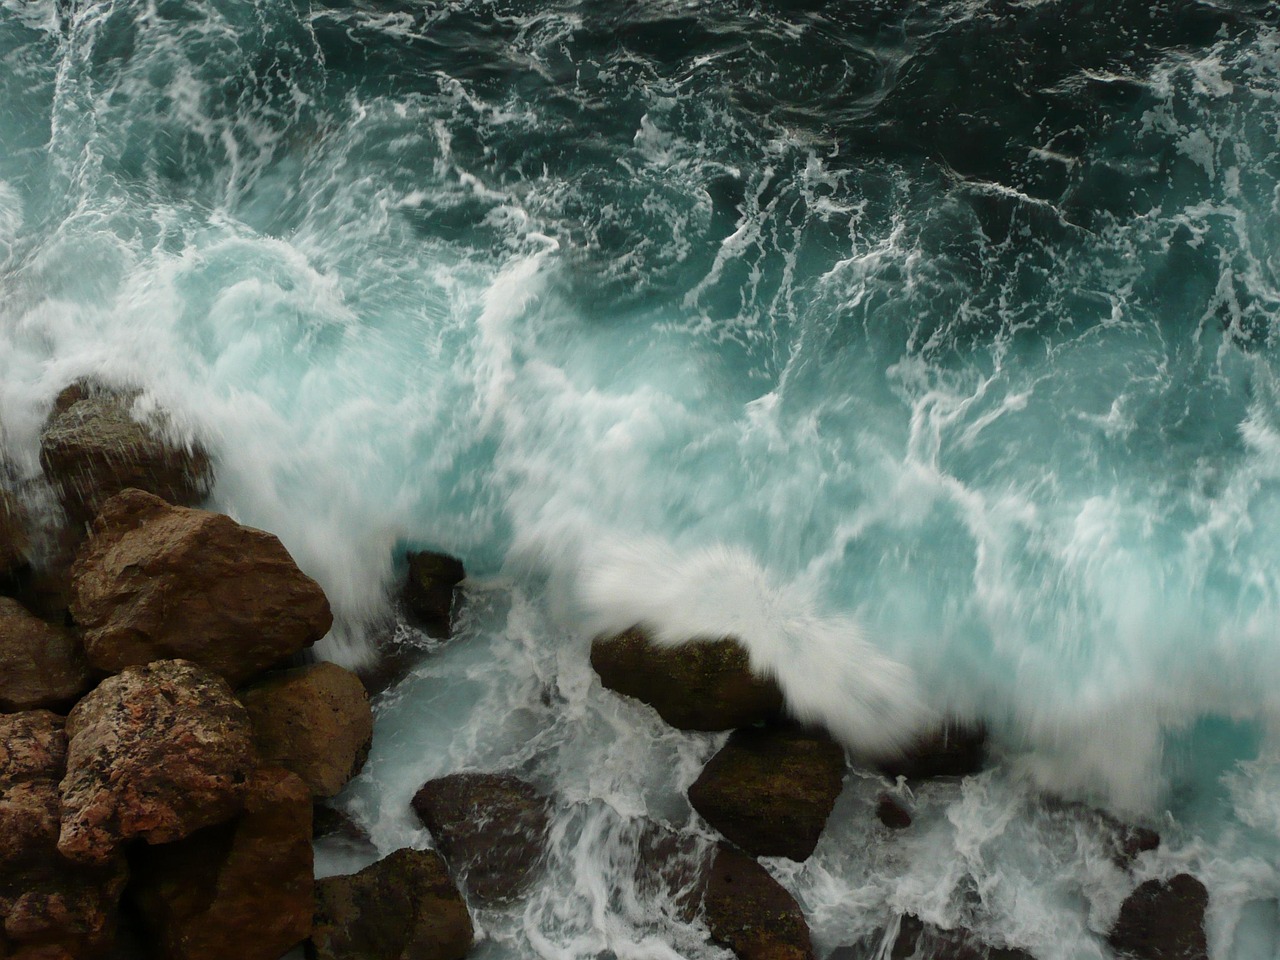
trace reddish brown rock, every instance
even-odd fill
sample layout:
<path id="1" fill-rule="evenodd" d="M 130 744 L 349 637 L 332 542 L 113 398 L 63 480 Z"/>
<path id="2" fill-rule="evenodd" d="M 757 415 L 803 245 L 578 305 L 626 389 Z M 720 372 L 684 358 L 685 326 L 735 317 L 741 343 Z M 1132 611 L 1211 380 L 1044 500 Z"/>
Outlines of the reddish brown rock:
<path id="1" fill-rule="evenodd" d="M 243 813 L 230 822 L 205 829 L 175 843 L 139 848 L 131 859 L 134 878 L 128 890 L 161 957 L 171 960 L 276 960 L 310 935 L 313 910 L 313 863 L 311 841 L 311 792 L 296 775 L 280 768 L 265 767 L 256 771 L 249 782 Z"/>
<path id="2" fill-rule="evenodd" d="M 620 634 L 593 640 L 590 662 L 606 688 L 651 705 L 668 724 L 685 730 L 724 730 L 748 726 L 775 718 L 781 713 L 783 701 L 777 682 L 752 674 L 746 650 L 733 638 L 694 641 L 675 647 L 658 646 L 638 627 Z"/>
<path id="3" fill-rule="evenodd" d="M 891 778 L 904 777 L 909 780 L 965 776 L 980 772 L 985 762 L 987 733 L 984 726 L 949 723 L 919 737 L 899 755 L 879 759 L 876 767 L 885 775 Z"/>
<path id="4" fill-rule="evenodd" d="M 0 712 L 69 707 L 88 687 L 90 682 L 89 667 L 78 640 L 67 629 L 46 623 L 30 613 L 16 601 L 0 597 Z"/>
<path id="5" fill-rule="evenodd" d="M 0 580 L 6 580 L 13 577 L 26 567 L 28 560 L 29 541 L 24 524 L 24 515 L 12 494 L 0 486 Z"/>
<path id="6" fill-rule="evenodd" d="M 35 779 L 59 780 L 65 770 L 67 749 L 63 718 L 47 710 L 37 710 L 0 716 L 0 783 L 20 783 Z"/>
<path id="7" fill-rule="evenodd" d="M 913 915 L 904 915 L 901 919 L 898 933 L 889 956 L 889 960 L 956 960 L 1036 960 L 1032 955 L 1019 948 L 994 946 L 979 939 L 971 931 L 961 928 L 946 930 L 923 922 Z"/>
<path id="8" fill-rule="evenodd" d="M 315 920 L 308 956 L 320 960 L 461 960 L 471 947 L 473 931 L 469 913 L 441 858 L 435 852 L 402 849 L 354 875 L 328 878 L 317 882 Z"/>
<path id="9" fill-rule="evenodd" d="M 1143 960 L 1207 960 L 1208 953 L 1204 922 L 1208 901 L 1208 892 L 1199 880 L 1189 874 L 1179 874 L 1168 880 L 1151 879 L 1139 885 L 1122 904 L 1119 916 L 1107 940 L 1118 955 Z"/>
<path id="10" fill-rule="evenodd" d="M 756 861 L 742 853 L 722 846 L 711 863 L 705 883 L 704 905 L 707 924 L 714 940 L 728 947 L 741 960 L 811 960 L 814 956 L 807 924 L 802 911 L 792 896 Z"/>
<path id="11" fill-rule="evenodd" d="M 123 841 L 137 836 L 153 843 L 170 842 L 232 817 L 243 807 L 247 778 L 255 765 L 249 719 L 224 680 L 188 661 L 170 660 L 130 668 L 106 680 L 76 705 L 67 719 L 68 749 L 67 772 L 61 784 L 62 825 L 58 848 L 68 858 L 85 863 L 103 863 L 110 859 Z"/>
<path id="12" fill-rule="evenodd" d="M 198 445 L 189 446 L 166 439 L 162 418 L 143 422 L 133 417 L 140 391 L 116 391 L 81 381 L 66 388 L 57 400 L 41 437 L 40 461 L 48 478 L 58 486 L 65 509 L 75 522 L 86 522 L 94 517 L 108 499 L 127 488 L 143 489 L 175 504 L 195 504 L 205 497 L 213 477 L 208 454 Z"/>
<path id="13" fill-rule="evenodd" d="M 94 523 L 92 533 L 74 565 L 71 612 L 82 631 L 86 652 L 93 666 L 112 673 L 130 665 L 171 658 L 188 659 L 238 683 L 319 640 L 333 622 L 328 603 L 319 585 L 301 572 L 275 536 L 241 525 L 221 514 L 174 506 L 139 490 L 127 490 L 108 502 Z"/>
<path id="14" fill-rule="evenodd" d="M 811 856 L 842 787 L 845 765 L 844 750 L 827 738 L 792 729 L 737 730 L 706 766 L 687 794 L 693 807 L 729 840 L 754 856 L 783 856 L 800 862 Z"/>
<path id="15" fill-rule="evenodd" d="M 549 801 L 531 785 L 513 776 L 462 772 L 428 782 L 413 796 L 412 807 L 429 830 L 454 875 L 478 901 L 499 902 L 515 898 L 526 888 L 541 857 L 548 825 Z"/>
<path id="16" fill-rule="evenodd" d="M 253 725 L 255 745 L 263 762 L 281 766 L 300 776 L 316 798 L 334 797 L 362 767 L 372 742 L 373 722 L 368 696 L 358 676 L 332 663 L 322 662 L 284 671 L 266 678 L 240 692 L 240 699 L 248 711 Z"/>
<path id="17" fill-rule="evenodd" d="M 451 633 L 451 620 L 455 589 L 465 577 L 464 567 L 459 560 L 444 554 L 428 552 L 419 552 L 407 554 L 409 571 L 402 593 L 406 614 L 432 637 L 448 638 Z"/>

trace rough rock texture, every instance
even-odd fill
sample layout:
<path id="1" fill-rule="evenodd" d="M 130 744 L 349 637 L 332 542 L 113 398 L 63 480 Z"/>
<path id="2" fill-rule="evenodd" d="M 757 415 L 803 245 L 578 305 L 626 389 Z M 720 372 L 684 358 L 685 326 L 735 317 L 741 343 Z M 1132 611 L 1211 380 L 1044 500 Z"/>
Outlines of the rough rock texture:
<path id="1" fill-rule="evenodd" d="M 176 843 L 139 848 L 131 859 L 134 877 L 128 890 L 162 957 L 173 960 L 276 960 L 310 935 L 313 911 L 313 878 L 311 793 L 296 775 L 277 767 L 262 767 L 249 780 L 244 812 L 233 821 L 202 830 Z"/>
<path id="2" fill-rule="evenodd" d="M 61 784 L 62 825 L 58 848 L 68 858 L 88 864 L 109 861 L 123 840 L 139 836 L 153 843 L 170 842 L 231 817 L 243 807 L 247 778 L 255 766 L 249 720 L 244 708 L 234 699 L 226 682 L 193 663 L 173 659 L 131 668 L 106 680 L 76 705 L 67 719 L 68 749 L 67 772 Z"/>
<path id="3" fill-rule="evenodd" d="M 362 767 L 372 742 L 373 722 L 368 696 L 360 679 L 352 672 L 327 661 L 272 674 L 239 693 L 252 721 L 255 745 L 263 763 L 279 765 L 301 777 L 316 798 L 334 797 Z"/>
<path id="4" fill-rule="evenodd" d="M 413 796 L 412 807 L 430 831 L 451 870 L 472 896 L 481 901 L 496 902 L 512 899 L 525 889 L 542 854 L 548 823 L 548 800 L 531 785 L 513 776 L 477 773 L 458 773 L 428 782 Z"/>
<path id="5" fill-rule="evenodd" d="M 140 490 L 128 490 L 111 499 L 103 508 L 73 568 L 72 615 L 82 629 L 86 651 L 92 665 L 112 673 L 130 665 L 170 658 L 188 658 L 237 684 L 315 642 L 327 632 L 332 621 L 329 605 L 319 586 L 299 570 L 275 536 L 239 524 L 224 515 L 170 505 Z"/>
<path id="6" fill-rule="evenodd" d="M 24 526 L 24 517 L 16 500 L 9 491 L 0 486 L 0 580 L 6 580 L 14 576 L 27 565 L 29 542 Z"/>
<path id="7" fill-rule="evenodd" d="M 964 776 L 980 772 L 985 761 L 987 733 L 985 727 L 950 723 L 920 737 L 899 756 L 880 759 L 876 765 L 882 773 L 891 778 L 903 777 L 913 780 L 952 776 Z"/>
<path id="8" fill-rule="evenodd" d="M 747 855 L 722 846 L 713 859 L 705 881 L 704 903 L 706 920 L 714 940 L 728 947 L 741 960 L 812 960 L 813 954 L 808 928 L 801 909 L 788 892 L 762 867 Z"/>
<path id="9" fill-rule="evenodd" d="M 669 902 L 674 908 L 675 915 L 685 922 L 692 922 L 696 916 L 705 890 L 705 866 L 707 841 L 674 832 L 652 821 L 642 821 L 636 835 L 635 866 L 633 873 L 636 893 L 642 898 Z"/>
<path id="10" fill-rule="evenodd" d="M 899 800 L 887 794 L 882 794 L 878 799 L 876 809 L 876 816 L 882 824 L 891 829 L 897 830 L 906 829 L 912 824 L 913 820 L 906 806 Z"/>
<path id="11" fill-rule="evenodd" d="M 811 855 L 842 787 L 845 764 L 843 749 L 827 738 L 792 729 L 736 730 L 723 749 L 710 760 L 688 792 L 690 803 L 709 823 L 739 847 L 756 856 L 782 856 L 802 862 Z"/>
<path id="12" fill-rule="evenodd" d="M 451 619 L 455 587 L 465 578 L 465 569 L 460 561 L 448 555 L 428 552 L 408 553 L 409 572 L 402 594 L 406 613 L 431 636 L 445 638 L 451 635 Z"/>
<path id="13" fill-rule="evenodd" d="M 67 629 L 48 624 L 30 613 L 16 601 L 0 596 L 0 712 L 69 707 L 90 685 L 90 670 L 79 642 Z"/>
<path id="14" fill-rule="evenodd" d="M 889 960 L 1036 960 L 1032 955 L 1018 948 L 993 946 L 985 943 L 965 929 L 945 930 L 923 922 L 913 915 L 905 915 L 901 919 L 898 933 L 889 956 Z"/>
<path id="15" fill-rule="evenodd" d="M 469 913 L 442 860 L 435 852 L 401 849 L 354 875 L 327 878 L 316 883 L 316 906 L 314 926 L 308 956 L 322 960 L 461 960 L 471 947 L 473 932 Z"/>
<path id="16" fill-rule="evenodd" d="M 1122 904 L 1119 916 L 1107 939 L 1117 954 L 1142 960 L 1207 960 L 1208 953 L 1204 922 L 1208 901 L 1207 890 L 1199 880 L 1187 874 L 1179 874 L 1167 881 L 1152 879 L 1140 884 Z"/>
<path id="17" fill-rule="evenodd" d="M 165 439 L 155 423 L 140 423 L 132 415 L 139 391 L 117 392 L 79 381 L 65 389 L 57 400 L 42 434 L 40 460 L 46 474 L 59 488 L 65 509 L 74 521 L 85 522 L 93 518 L 109 498 L 127 488 L 144 489 L 172 503 L 193 504 L 203 499 L 212 481 L 209 457 L 198 445 L 189 448 Z"/>
<path id="18" fill-rule="evenodd" d="M 695 641 L 676 647 L 658 646 L 638 627 L 619 635 L 594 639 L 590 661 L 605 687 L 651 705 L 668 724 L 685 730 L 724 730 L 748 726 L 775 718 L 781 713 L 784 700 L 775 681 L 753 675 L 745 649 L 731 637 L 712 641 Z"/>

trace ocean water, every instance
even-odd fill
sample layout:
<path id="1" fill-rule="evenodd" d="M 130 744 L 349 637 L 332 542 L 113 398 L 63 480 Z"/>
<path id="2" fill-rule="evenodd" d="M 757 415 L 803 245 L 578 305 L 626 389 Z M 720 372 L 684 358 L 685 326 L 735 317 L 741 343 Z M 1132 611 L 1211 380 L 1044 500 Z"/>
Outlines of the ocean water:
<path id="1" fill-rule="evenodd" d="M 904 911 L 1054 960 L 1110 957 L 1104 938 L 1125 895 L 1141 880 L 1190 870 L 1209 886 L 1208 936 L 1213 960 L 1274 960 L 1280 949 L 1280 10 L 1262 0 L 684 0 L 0 0 L 0 428 L 12 471 L 39 512 L 38 432 L 54 395 L 78 375 L 137 385 L 217 459 L 213 506 L 275 533 L 329 594 L 339 621 L 321 652 L 347 665 L 369 664 L 389 635 L 422 651 L 408 675 L 378 697 L 374 753 L 340 803 L 371 832 L 370 847 L 321 846 L 321 872 L 352 870 L 401 845 L 430 845 L 407 803 L 423 780 L 459 769 L 520 770 L 560 798 L 546 877 L 526 902 L 476 914 L 480 958 L 664 960 L 728 955 L 628 880 L 643 819 L 709 839 L 683 793 L 724 736 L 671 732 L 647 709 L 601 690 L 585 659 L 592 634 L 645 621 L 665 643 L 732 632 L 783 685 L 793 712 L 828 725 L 859 758 L 952 715 L 988 724 L 994 762 L 982 776 L 907 790 L 855 768 L 815 856 L 803 864 L 765 861 L 805 908 L 820 956 L 871 956 Z M 410 548 L 446 549 L 467 563 L 466 603 L 453 641 L 430 642 L 394 617 L 391 596 Z M 1082 801 L 1159 828 L 1164 842 L 1126 874 L 1112 864 L 1099 831 L 1046 796 Z M 886 787 L 910 794 L 916 826 L 889 836 L 871 812 Z"/>

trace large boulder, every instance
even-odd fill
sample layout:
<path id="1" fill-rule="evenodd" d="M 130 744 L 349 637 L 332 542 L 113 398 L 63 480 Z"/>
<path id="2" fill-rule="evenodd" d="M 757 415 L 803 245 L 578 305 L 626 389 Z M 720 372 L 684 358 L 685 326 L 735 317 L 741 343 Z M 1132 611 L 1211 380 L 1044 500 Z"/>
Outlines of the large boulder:
<path id="1" fill-rule="evenodd" d="M 984 942 L 970 931 L 962 928 L 944 929 L 924 922 L 912 915 L 903 915 L 888 960 L 1036 960 L 1032 955 L 1019 948 L 995 946 Z"/>
<path id="2" fill-rule="evenodd" d="M 542 855 L 549 822 L 549 802 L 536 788 L 515 776 L 461 772 L 428 782 L 414 795 L 412 807 L 431 832 L 442 855 L 473 898 L 485 902 L 502 902 L 518 896 L 527 886 Z"/>
<path id="3" fill-rule="evenodd" d="M 333 663 L 321 662 L 285 671 L 266 677 L 238 694 L 251 718 L 256 748 L 263 762 L 278 765 L 300 776 L 316 798 L 334 797 L 361 768 L 369 752 L 373 733 L 372 711 L 363 684 L 355 674 Z"/>
<path id="4" fill-rule="evenodd" d="M 90 670 L 79 642 L 66 628 L 46 623 L 30 613 L 16 601 L 0 596 L 0 712 L 69 707 L 90 685 Z"/>
<path id="5" fill-rule="evenodd" d="M 690 787 L 687 795 L 694 808 L 728 839 L 754 856 L 783 856 L 800 862 L 811 856 L 842 787 L 845 765 L 844 750 L 826 737 L 795 729 L 768 729 L 735 731 Z"/>
<path id="6" fill-rule="evenodd" d="M 960 777 L 980 772 L 985 764 L 987 731 L 984 725 L 948 722 L 919 736 L 899 754 L 879 758 L 876 764 L 881 773 L 890 778 L 904 777 L 908 780 L 918 780 L 942 777 Z"/>
<path id="7" fill-rule="evenodd" d="M 66 857 L 86 864 L 110 861 L 123 841 L 137 836 L 155 844 L 178 840 L 202 828 L 225 821 L 243 808 L 249 775 L 255 766 L 249 717 L 224 680 L 189 661 L 169 660 L 129 668 L 102 683 L 76 705 L 67 718 L 68 750 L 67 771 L 61 785 L 62 822 L 58 848 Z"/>
<path id="8" fill-rule="evenodd" d="M 308 955 L 316 960 L 461 960 L 471 947 L 473 931 L 469 913 L 441 858 L 435 852 L 401 849 L 354 875 L 325 878 L 316 883 L 316 908 L 312 937 Z"/>
<path id="9" fill-rule="evenodd" d="M 723 846 L 717 850 L 706 875 L 703 900 L 706 921 L 713 940 L 727 947 L 741 960 L 813 960 L 814 955 L 808 927 L 801 909 L 792 896 L 755 860 L 738 851 Z"/>
<path id="10" fill-rule="evenodd" d="M 1118 955 L 1143 960 L 1207 960 L 1208 950 L 1204 922 L 1208 901 L 1208 892 L 1199 880 L 1189 874 L 1179 874 L 1168 880 L 1150 879 L 1139 885 L 1123 903 L 1117 920 L 1108 936 L 1108 941 Z"/>
<path id="11" fill-rule="evenodd" d="M 782 692 L 775 681 L 753 674 L 745 648 L 734 639 L 697 640 L 673 647 L 656 644 L 642 629 L 633 628 L 618 635 L 594 639 L 591 650 L 591 663 L 606 688 L 651 705 L 668 725 L 687 730 L 724 730 L 748 726 L 775 718 L 782 712 Z"/>
<path id="12" fill-rule="evenodd" d="M 176 504 L 195 504 L 204 498 L 211 484 L 212 472 L 208 454 L 197 444 L 185 444 L 166 439 L 163 418 L 135 419 L 140 391 L 115 391 L 83 381 L 70 385 L 58 397 L 41 437 L 40 461 L 48 478 L 58 486 L 65 509 L 74 520 L 83 523 L 93 518 L 109 498 L 128 488 L 143 489 Z"/>
<path id="13" fill-rule="evenodd" d="M 9 491 L 0 486 L 0 581 L 10 580 L 27 566 L 30 543 L 25 529 L 24 516 L 17 501 Z"/>
<path id="14" fill-rule="evenodd" d="M 194 661 L 238 684 L 320 639 L 333 623 L 329 605 L 318 584 L 301 572 L 275 536 L 237 523 L 224 515 L 171 505 L 141 490 L 127 490 L 106 502 L 73 568 L 71 613 L 81 629 L 88 658 L 95 667 L 110 672 L 160 659 L 179 658 Z"/>
<path id="15" fill-rule="evenodd" d="M 138 848 L 131 859 L 134 874 L 128 891 L 164 960 L 276 960 L 310 935 L 313 911 L 313 877 L 311 793 L 298 777 L 282 768 L 262 767 L 249 780 L 243 813 L 228 823 L 210 827 L 174 843 Z"/>
<path id="16" fill-rule="evenodd" d="M 452 625 L 451 620 L 455 588 L 465 577 L 465 570 L 460 560 L 444 554 L 428 552 L 416 552 L 407 554 L 408 574 L 402 593 L 406 613 L 432 637 L 446 638 L 450 636 Z"/>

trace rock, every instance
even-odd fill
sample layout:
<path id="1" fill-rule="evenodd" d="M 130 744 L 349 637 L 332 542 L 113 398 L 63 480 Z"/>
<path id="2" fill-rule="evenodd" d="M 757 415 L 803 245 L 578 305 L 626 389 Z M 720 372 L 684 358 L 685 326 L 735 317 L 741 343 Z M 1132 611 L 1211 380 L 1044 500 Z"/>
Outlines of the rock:
<path id="1" fill-rule="evenodd" d="M 25 517 L 16 499 L 8 490 L 0 486 L 0 580 L 9 580 L 25 569 L 28 563 L 29 540 L 25 528 Z"/>
<path id="2" fill-rule="evenodd" d="M 675 647 L 658 646 L 638 627 L 619 635 L 594 639 L 590 661 L 605 687 L 653 706 L 666 723 L 684 730 L 727 730 L 768 721 L 780 715 L 784 699 L 775 681 L 752 674 L 746 650 L 733 638 L 694 641 Z"/>
<path id="3" fill-rule="evenodd" d="M 63 718 L 47 710 L 37 710 L 0 716 L 0 783 L 20 783 L 38 779 L 59 780 L 66 767 L 67 744 Z"/>
<path id="4" fill-rule="evenodd" d="M 710 760 L 688 792 L 690 803 L 705 819 L 732 842 L 754 856 L 783 856 L 800 862 L 811 856 L 842 787 L 845 764 L 844 750 L 828 738 L 790 729 L 736 730 L 721 751 Z"/>
<path id="5" fill-rule="evenodd" d="M 251 717 L 255 745 L 263 762 L 278 765 L 300 776 L 316 798 L 334 797 L 362 767 L 370 748 L 373 732 L 372 712 L 363 684 L 355 674 L 335 664 L 323 662 L 284 671 L 262 679 L 240 693 L 240 699 Z"/>
<path id="6" fill-rule="evenodd" d="M 30 613 L 16 601 L 0 596 L 0 712 L 69 707 L 90 685 L 90 670 L 78 640 L 67 629 L 48 624 Z"/>
<path id="7" fill-rule="evenodd" d="M 136 421 L 132 414 L 140 391 L 115 391 L 82 380 L 66 388 L 57 400 L 41 437 L 40 462 L 48 478 L 58 486 L 64 507 L 73 520 L 83 523 L 93 518 L 109 498 L 130 487 L 145 490 L 172 503 L 187 505 L 202 501 L 211 484 L 212 472 L 209 457 L 199 445 L 185 446 L 165 439 L 161 423 Z"/>
<path id="8" fill-rule="evenodd" d="M 1139 885 L 1123 902 L 1118 918 L 1107 940 L 1118 955 L 1143 960 L 1207 960 L 1208 952 L 1204 923 L 1208 900 L 1207 890 L 1199 880 L 1187 874 L 1179 874 L 1168 880 L 1150 879 Z"/>
<path id="9" fill-rule="evenodd" d="M 983 942 L 971 932 L 962 928 L 944 930 L 910 915 L 904 914 L 888 960 L 1036 960 L 1032 955 L 1018 948 L 997 947 Z"/>
<path id="10" fill-rule="evenodd" d="M 170 842 L 232 817 L 243 807 L 248 777 L 255 765 L 249 717 L 223 680 L 189 661 L 169 660 L 130 668 L 104 681 L 76 705 L 67 719 L 68 749 L 67 772 L 61 784 L 62 821 L 58 849 L 68 858 L 85 863 L 103 863 L 110 859 L 123 841 L 138 836 L 152 843 Z"/>
<path id="11" fill-rule="evenodd" d="M 921 736 L 899 756 L 883 758 L 877 762 L 877 769 L 889 778 L 905 777 L 908 781 L 941 777 L 960 777 L 981 772 L 985 761 L 986 730 L 984 726 L 948 723 L 941 728 Z"/>
<path id="12" fill-rule="evenodd" d="M 470 917 L 461 895 L 451 881 L 444 863 L 436 852 L 402 849 L 354 875 L 326 878 L 316 883 L 316 913 L 308 956 L 320 960 L 461 960 L 470 949 L 473 933 Z"/>
<path id="13" fill-rule="evenodd" d="M 188 658 L 237 684 L 315 642 L 327 632 L 332 622 L 329 605 L 319 586 L 297 568 L 289 554 L 273 535 L 238 524 L 224 515 L 172 505 L 139 490 L 128 490 L 111 499 L 103 508 L 73 568 L 71 613 L 81 628 L 88 659 L 95 667 L 110 672 L 160 659 Z"/>
<path id="14" fill-rule="evenodd" d="M 527 886 L 540 859 L 549 822 L 549 801 L 536 788 L 514 776 L 478 773 L 458 773 L 428 782 L 413 796 L 412 807 L 429 830 L 454 875 L 478 901 L 499 902 L 517 897 Z"/>
<path id="15" fill-rule="evenodd" d="M 371 843 L 368 832 L 346 812 L 323 804 L 313 804 L 312 828 L 314 839 L 334 837 L 347 841 L 363 844 Z"/>
<path id="16" fill-rule="evenodd" d="M 741 960 L 810 960 L 814 957 L 808 928 L 802 911 L 792 896 L 756 861 L 737 851 L 721 846 L 710 865 L 705 883 L 704 902 L 706 921 L 714 940 L 728 947 Z"/>
<path id="17" fill-rule="evenodd" d="M 909 811 L 900 801 L 887 794 L 882 794 L 877 801 L 876 813 L 877 817 L 884 826 L 894 830 L 901 830 L 910 827 L 913 821 Z"/>
<path id="18" fill-rule="evenodd" d="M 672 831 L 652 821 L 643 821 L 636 836 L 636 853 L 634 879 L 636 892 L 641 898 L 668 900 L 674 907 L 677 918 L 687 923 L 694 920 L 705 892 L 705 841 Z"/>
<path id="19" fill-rule="evenodd" d="M 408 576 L 402 593 L 405 609 L 411 619 L 421 625 L 430 636 L 445 638 L 451 635 L 451 619 L 455 587 L 466 577 L 461 561 L 447 555 L 428 552 L 417 552 L 407 554 L 409 567 Z"/>
<path id="20" fill-rule="evenodd" d="M 310 935 L 314 903 L 311 805 L 311 792 L 299 777 L 279 767 L 261 767 L 251 776 L 245 796 L 244 812 L 231 822 L 203 829 L 178 842 L 138 849 L 132 859 L 134 878 L 128 890 L 161 957 L 171 960 L 276 960 Z"/>

